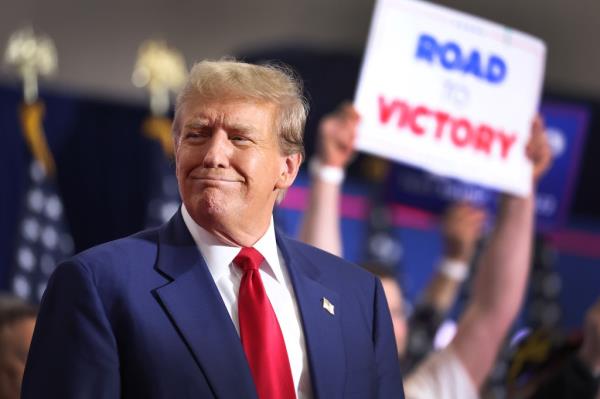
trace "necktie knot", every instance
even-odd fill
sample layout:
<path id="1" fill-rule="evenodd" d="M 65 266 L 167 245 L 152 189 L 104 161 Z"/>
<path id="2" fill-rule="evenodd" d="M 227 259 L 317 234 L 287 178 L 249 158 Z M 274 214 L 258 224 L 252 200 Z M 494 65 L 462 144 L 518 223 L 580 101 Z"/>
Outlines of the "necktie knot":
<path id="1" fill-rule="evenodd" d="M 258 270 L 261 263 L 263 262 L 264 258 L 255 248 L 251 247 L 243 247 L 235 258 L 233 262 L 245 272 L 251 270 Z"/>

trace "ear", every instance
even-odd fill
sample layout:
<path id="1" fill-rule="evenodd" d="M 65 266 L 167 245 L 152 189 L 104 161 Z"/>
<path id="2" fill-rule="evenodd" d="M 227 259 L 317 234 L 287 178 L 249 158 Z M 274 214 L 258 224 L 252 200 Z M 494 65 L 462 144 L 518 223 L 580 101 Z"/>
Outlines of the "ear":
<path id="1" fill-rule="evenodd" d="M 282 158 L 281 172 L 275 186 L 276 189 L 280 189 L 284 190 L 290 187 L 293 183 L 298 173 L 300 166 L 302 162 L 302 155 L 299 153 L 295 153 L 293 154 L 287 155 Z"/>

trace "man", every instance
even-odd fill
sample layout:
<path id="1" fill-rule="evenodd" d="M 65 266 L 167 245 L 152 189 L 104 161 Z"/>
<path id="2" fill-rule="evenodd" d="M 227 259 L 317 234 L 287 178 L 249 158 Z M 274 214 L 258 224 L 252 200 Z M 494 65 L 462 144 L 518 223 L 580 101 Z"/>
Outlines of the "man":
<path id="1" fill-rule="evenodd" d="M 35 307 L 16 297 L 3 294 L 0 297 L 0 399 L 16 399 L 20 398 L 21 383 L 26 360 L 35 324 L 36 316 L 37 312 Z"/>
<path id="2" fill-rule="evenodd" d="M 307 111 L 298 82 L 281 68 L 251 65 L 233 61 L 202 62 L 195 65 L 177 103 L 173 127 L 177 177 L 183 204 L 180 211 L 164 226 L 93 248 L 60 265 L 49 283 L 41 307 L 24 378 L 23 397 L 93 398 L 399 398 L 403 397 L 391 322 L 381 284 L 372 276 L 334 256 L 285 237 L 273 228 L 272 211 L 276 202 L 294 180 L 303 157 L 302 134 Z"/>
<path id="3" fill-rule="evenodd" d="M 479 269 L 475 277 L 471 297 L 459 321 L 456 335 L 447 348 L 426 358 L 423 363 L 407 376 L 404 383 L 407 399 L 444 398 L 478 398 L 478 392 L 491 370 L 500 347 L 519 310 L 524 295 L 528 274 L 532 239 L 535 192 L 524 199 L 508 195 L 503 197 L 498 214 L 495 228 L 481 257 Z M 345 106 L 324 120 L 321 134 L 336 140 L 324 140 L 323 148 L 335 154 L 333 166 L 341 167 L 343 159 L 349 159 L 353 149 L 353 139 L 359 118 L 352 106 Z M 323 243 L 324 247 L 341 253 L 341 243 L 339 231 L 339 214 L 316 209 L 312 218 L 319 214 L 329 228 L 316 229 L 309 214 L 303 226 L 301 236 L 308 242 L 318 246 Z M 527 155 L 533 164 L 533 178 L 535 182 L 545 173 L 551 162 L 551 154 L 541 119 L 537 117 L 532 126 L 532 132 L 527 148 Z M 340 190 L 322 179 L 317 179 L 315 187 L 327 201 L 328 205 L 337 208 Z M 398 293 L 390 290 L 392 302 L 390 308 L 394 307 Z M 336 229 L 336 234 L 326 234 Z M 401 334 L 407 328 L 402 325 Z"/>

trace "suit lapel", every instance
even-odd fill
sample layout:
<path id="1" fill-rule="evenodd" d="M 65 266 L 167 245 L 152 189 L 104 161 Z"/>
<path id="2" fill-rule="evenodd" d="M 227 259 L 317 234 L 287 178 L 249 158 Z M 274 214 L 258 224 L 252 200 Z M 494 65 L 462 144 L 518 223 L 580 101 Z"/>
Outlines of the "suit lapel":
<path id="1" fill-rule="evenodd" d="M 155 290 L 161 304 L 204 373 L 216 397 L 223 398 L 256 398 L 256 391 L 238 335 L 207 267 L 184 223 L 179 211 L 159 233 L 159 254 L 156 269 L 173 281 Z"/>
<path id="2" fill-rule="evenodd" d="M 337 292 L 323 285 L 319 280 L 320 270 L 302 252 L 297 250 L 295 244 L 278 232 L 277 237 L 278 246 L 284 258 L 294 287 L 296 299 L 301 315 L 305 341 L 308 355 L 313 393 L 315 398 L 339 398 L 343 396 L 345 380 L 345 355 L 341 325 L 340 314 L 343 310 L 342 304 Z M 323 305 L 323 297 L 335 306 L 333 316 Z"/>

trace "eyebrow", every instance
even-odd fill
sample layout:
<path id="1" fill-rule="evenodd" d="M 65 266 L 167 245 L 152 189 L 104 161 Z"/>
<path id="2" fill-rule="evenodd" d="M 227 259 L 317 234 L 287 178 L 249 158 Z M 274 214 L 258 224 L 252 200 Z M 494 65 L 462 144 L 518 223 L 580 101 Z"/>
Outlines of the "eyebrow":
<path id="1" fill-rule="evenodd" d="M 237 132 L 244 133 L 250 133 L 255 130 L 252 125 L 245 124 L 241 123 L 225 123 L 225 129 L 230 130 Z M 203 128 L 212 126 L 212 122 L 207 118 L 194 118 L 185 124 L 183 128 Z"/>
<path id="2" fill-rule="evenodd" d="M 185 129 L 186 128 L 202 128 L 210 125 L 210 120 L 207 118 L 194 117 L 193 119 L 184 124 Z"/>
<path id="3" fill-rule="evenodd" d="M 230 124 L 226 124 L 226 129 L 236 131 L 234 132 L 246 133 L 250 133 L 254 131 L 255 129 L 250 125 L 239 123 L 232 123 Z"/>

